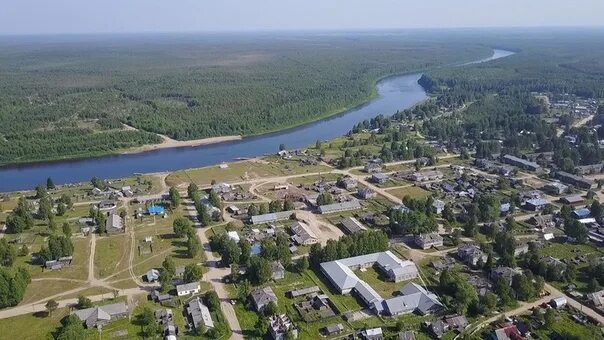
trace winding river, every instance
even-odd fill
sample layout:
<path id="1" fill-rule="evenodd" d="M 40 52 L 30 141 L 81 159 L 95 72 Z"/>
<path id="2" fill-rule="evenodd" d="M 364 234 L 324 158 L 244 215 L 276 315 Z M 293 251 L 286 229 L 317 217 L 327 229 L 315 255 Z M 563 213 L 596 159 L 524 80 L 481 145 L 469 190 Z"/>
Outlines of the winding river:
<path id="1" fill-rule="evenodd" d="M 345 134 L 357 123 L 380 114 L 391 115 L 397 111 L 409 108 L 427 98 L 427 94 L 417 82 L 422 73 L 416 73 L 385 78 L 377 84 L 378 96 L 364 105 L 326 119 L 284 131 L 247 138 L 241 140 L 204 146 L 166 149 L 134 154 L 127 154 L 84 159 L 8 166 L 0 168 L 0 192 L 32 189 L 36 185 L 43 184 L 49 176 L 57 184 L 83 182 L 95 176 L 103 178 L 116 178 L 128 176 L 138 173 L 147 173 L 169 171 L 213 165 L 234 160 L 239 157 L 253 157 L 276 152 L 281 142 L 289 148 L 299 148 L 313 144 L 317 140 L 328 140 Z M 463 64 L 459 66 L 485 62 L 509 56 L 514 53 L 503 50 L 495 50 L 491 57 Z"/>

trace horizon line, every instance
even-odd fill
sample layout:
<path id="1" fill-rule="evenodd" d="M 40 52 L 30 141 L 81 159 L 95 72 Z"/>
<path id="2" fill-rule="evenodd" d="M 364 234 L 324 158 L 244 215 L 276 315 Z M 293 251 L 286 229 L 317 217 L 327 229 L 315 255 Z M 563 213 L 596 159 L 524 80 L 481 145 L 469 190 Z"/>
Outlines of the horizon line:
<path id="1" fill-rule="evenodd" d="M 604 24 L 600 25 L 551 25 L 519 26 L 461 26 L 439 27 L 407 27 L 389 28 L 385 27 L 381 28 L 303 28 L 267 29 L 258 28 L 246 30 L 159 30 L 133 31 L 106 31 L 84 32 L 33 32 L 27 33 L 5 32 L 0 32 L 0 37 L 70 36 L 118 35 L 143 35 L 156 34 L 160 35 L 165 34 L 251 34 L 274 33 L 356 33 L 383 32 L 422 31 L 433 31 L 456 30 L 470 31 L 483 30 L 513 30 L 524 29 L 528 30 L 541 29 L 604 29 Z"/>

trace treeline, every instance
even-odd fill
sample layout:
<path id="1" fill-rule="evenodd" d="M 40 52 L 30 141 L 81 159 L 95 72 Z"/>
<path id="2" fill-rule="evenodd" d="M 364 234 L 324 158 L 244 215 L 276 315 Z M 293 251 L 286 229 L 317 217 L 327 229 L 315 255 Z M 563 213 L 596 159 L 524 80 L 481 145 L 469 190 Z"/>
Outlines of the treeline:
<path id="1" fill-rule="evenodd" d="M 309 254 L 309 261 L 313 266 L 317 266 L 321 263 L 349 257 L 363 255 L 387 250 L 389 245 L 389 240 L 387 235 L 382 231 L 366 231 L 350 235 L 346 235 L 337 240 L 328 240 L 324 248 L 319 244 L 312 244 Z"/>

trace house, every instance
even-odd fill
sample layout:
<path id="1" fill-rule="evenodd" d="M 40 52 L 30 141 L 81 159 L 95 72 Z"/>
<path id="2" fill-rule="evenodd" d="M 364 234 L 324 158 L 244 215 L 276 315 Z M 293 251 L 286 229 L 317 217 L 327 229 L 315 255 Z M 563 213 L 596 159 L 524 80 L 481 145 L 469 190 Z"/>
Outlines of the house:
<path id="1" fill-rule="evenodd" d="M 346 201 L 344 202 L 325 205 L 319 206 L 318 209 L 320 214 L 325 214 L 334 213 L 352 210 L 358 209 L 362 208 L 358 200 L 352 200 L 350 201 Z"/>
<path id="2" fill-rule="evenodd" d="M 522 335 L 521 334 L 516 326 L 512 324 L 509 324 L 501 328 L 495 330 L 490 334 L 489 339 L 494 340 L 518 340 L 523 339 Z"/>
<path id="3" fill-rule="evenodd" d="M 480 262 L 486 262 L 488 256 L 477 246 L 472 244 L 465 244 L 458 248 L 457 255 L 461 261 L 470 266 L 476 266 Z"/>
<path id="4" fill-rule="evenodd" d="M 177 285 L 176 287 L 177 295 L 180 296 L 184 296 L 194 294 L 196 294 L 200 292 L 200 286 L 198 282 L 194 282 L 185 284 Z"/>
<path id="5" fill-rule="evenodd" d="M 566 196 L 561 198 L 560 201 L 565 204 L 572 205 L 574 205 L 579 204 L 584 202 L 584 198 L 579 195 L 569 195 L 571 196 Z"/>
<path id="6" fill-rule="evenodd" d="M 157 290 L 153 290 L 150 294 L 150 296 L 151 300 L 159 303 L 163 305 L 166 304 L 171 303 L 174 298 L 172 295 L 168 294 L 162 294 Z"/>
<path id="7" fill-rule="evenodd" d="M 356 188 L 357 188 L 357 181 L 350 177 L 346 177 L 340 181 L 340 186 L 345 189 L 348 190 L 352 190 Z"/>
<path id="8" fill-rule="evenodd" d="M 388 175 L 387 175 L 383 173 L 379 172 L 377 173 L 373 173 L 371 177 L 372 182 L 379 184 L 383 184 L 387 182 L 389 178 Z"/>
<path id="9" fill-rule="evenodd" d="M 362 339 L 367 340 L 383 340 L 384 338 L 383 331 L 382 333 L 382 328 L 374 328 L 370 329 L 364 329 L 360 334 Z"/>
<path id="10" fill-rule="evenodd" d="M 211 191 L 218 194 L 222 194 L 230 192 L 232 190 L 231 185 L 227 184 L 229 183 L 220 182 L 213 185 L 212 186 Z"/>
<path id="11" fill-rule="evenodd" d="M 309 226 L 303 222 L 296 221 L 290 228 L 294 234 L 292 238 L 298 245 L 311 245 L 319 242 L 319 240 L 315 233 L 311 230 Z"/>
<path id="12" fill-rule="evenodd" d="M 121 188 L 121 191 L 125 197 L 130 197 L 134 196 L 134 192 L 131 187 L 132 186 L 125 186 Z"/>
<path id="13" fill-rule="evenodd" d="M 494 282 L 501 278 L 505 279 L 507 283 L 511 286 L 513 278 L 518 272 L 512 268 L 508 267 L 501 266 L 491 269 L 491 270 L 489 274 L 489 278 Z"/>
<path id="14" fill-rule="evenodd" d="M 340 323 L 336 324 L 332 324 L 328 325 L 321 330 L 321 333 L 325 336 L 332 336 L 338 334 L 340 334 L 343 330 L 344 332 L 344 326 Z"/>
<path id="15" fill-rule="evenodd" d="M 240 209 L 236 206 L 235 205 L 231 205 L 226 207 L 227 212 L 228 212 L 234 215 L 239 215 L 241 213 Z"/>
<path id="16" fill-rule="evenodd" d="M 568 191 L 568 186 L 563 184 L 559 182 L 550 182 L 542 188 L 542 190 L 548 193 L 555 195 L 560 195 Z"/>
<path id="17" fill-rule="evenodd" d="M 428 234 L 423 234 L 415 235 L 414 239 L 414 243 L 419 247 L 422 249 L 428 249 L 434 247 L 439 247 L 443 246 L 443 237 L 441 236 L 437 233 L 426 233 Z"/>
<path id="18" fill-rule="evenodd" d="M 585 175 L 592 174 L 601 173 L 604 167 L 604 164 L 589 164 L 591 165 L 578 166 L 575 168 L 576 172 L 580 175 Z"/>
<path id="19" fill-rule="evenodd" d="M 573 217 L 577 219 L 583 219 L 589 217 L 591 213 L 590 209 L 586 208 L 578 208 L 580 209 L 575 209 L 572 214 L 573 214 Z"/>
<path id="20" fill-rule="evenodd" d="M 529 161 L 512 155 L 504 155 L 501 159 L 502 162 L 527 170 L 533 171 L 537 171 L 541 169 L 541 166 L 534 162 Z"/>
<path id="21" fill-rule="evenodd" d="M 343 219 L 342 218 L 341 223 L 342 225 L 347 234 L 352 234 L 363 231 L 367 230 L 368 229 L 355 218 L 353 217 L 347 217 Z"/>
<path id="22" fill-rule="evenodd" d="M 599 291 L 587 294 L 587 298 L 593 306 L 600 309 L 604 307 L 604 290 Z"/>
<path id="23" fill-rule="evenodd" d="M 121 233 L 125 232 L 122 218 L 119 215 L 115 214 L 110 214 L 106 221 L 106 232 L 110 234 Z"/>
<path id="24" fill-rule="evenodd" d="M 251 292 L 250 296 L 253 304 L 256 311 L 261 312 L 268 304 L 272 302 L 277 303 L 277 298 L 271 287 L 265 287 L 263 288 L 259 288 Z"/>
<path id="25" fill-rule="evenodd" d="M 432 204 L 432 207 L 435 212 L 435 213 L 440 215 L 444 209 L 446 205 L 444 201 L 440 200 L 436 199 L 438 200 L 434 200 Z"/>
<path id="26" fill-rule="evenodd" d="M 45 269 L 54 270 L 58 270 L 71 266 L 71 265 L 73 261 L 73 256 L 65 256 L 67 257 L 62 257 L 56 260 L 50 260 L 45 262 L 44 265 Z"/>
<path id="27" fill-rule="evenodd" d="M 285 340 L 287 332 L 291 330 L 295 331 L 293 328 L 293 324 L 289 318 L 286 314 L 282 314 L 278 315 L 273 315 L 268 318 L 269 324 L 269 332 L 274 340 Z"/>
<path id="28" fill-rule="evenodd" d="M 161 326 L 164 339 L 176 339 L 178 332 L 178 327 L 175 326 L 174 321 L 174 317 L 173 313 L 171 309 L 161 309 L 155 311 L 155 318 L 157 323 Z"/>
<path id="29" fill-rule="evenodd" d="M 267 214 L 252 216 L 251 219 L 251 223 L 255 225 L 275 222 L 283 220 L 288 220 L 292 216 L 292 212 L 290 211 L 283 211 L 281 212 L 271 213 Z"/>
<path id="30" fill-rule="evenodd" d="M 85 324 L 86 328 L 101 327 L 105 326 L 110 322 L 119 319 L 126 318 L 129 313 L 127 305 L 124 302 L 100 306 L 83 309 L 72 312 L 74 314 Z"/>
<path id="31" fill-rule="evenodd" d="M 359 190 L 358 189 L 358 194 L 360 198 L 365 199 L 369 199 L 377 197 L 377 193 L 373 190 L 367 187 Z"/>
<path id="32" fill-rule="evenodd" d="M 319 287 L 317 286 L 310 286 L 312 287 L 308 287 L 294 290 L 288 292 L 287 294 L 292 298 L 296 298 L 298 297 L 307 295 L 317 293 L 321 291 Z"/>
<path id="33" fill-rule="evenodd" d="M 399 333 L 396 339 L 399 340 L 415 340 L 415 333 L 412 331 L 405 331 Z"/>
<path id="34" fill-rule="evenodd" d="M 160 274 L 159 270 L 155 269 L 151 269 L 145 274 L 145 278 L 147 282 L 154 282 L 158 280 L 159 280 Z"/>
<path id="35" fill-rule="evenodd" d="M 411 173 L 407 178 L 413 181 L 420 182 L 438 180 L 443 178 L 443 173 L 437 170 L 431 170 L 433 171 L 417 172 Z"/>
<path id="36" fill-rule="evenodd" d="M 541 198 L 534 198 L 526 200 L 525 204 L 525 208 L 528 210 L 535 211 L 542 210 L 548 203 L 545 199 Z"/>
<path id="37" fill-rule="evenodd" d="M 372 162 L 367 164 L 366 164 L 363 169 L 366 173 L 372 173 L 381 172 L 382 170 L 382 166 L 380 163 Z"/>
<path id="38" fill-rule="evenodd" d="M 554 216 L 551 214 L 545 214 L 547 215 L 542 215 L 534 216 L 529 219 L 529 223 L 541 229 L 555 226 Z"/>
<path id="39" fill-rule="evenodd" d="M 565 183 L 576 186 L 576 187 L 587 190 L 595 187 L 595 183 L 593 180 L 572 174 L 566 172 L 560 171 L 556 175 L 559 180 Z"/>
<path id="40" fill-rule="evenodd" d="M 278 261 L 275 261 L 271 262 L 271 270 L 272 274 L 271 277 L 273 280 L 277 280 L 282 279 L 285 277 L 285 269 L 282 264 Z"/>
<path id="41" fill-rule="evenodd" d="M 212 319 L 211 314 L 208 308 L 199 297 L 197 297 L 189 302 L 185 307 L 185 310 L 188 318 L 196 330 L 214 328 L 214 323 Z"/>
<path id="42" fill-rule="evenodd" d="M 239 243 L 240 239 L 240 237 L 237 232 L 238 231 L 228 231 L 227 234 L 228 239 L 235 241 L 237 243 Z"/>

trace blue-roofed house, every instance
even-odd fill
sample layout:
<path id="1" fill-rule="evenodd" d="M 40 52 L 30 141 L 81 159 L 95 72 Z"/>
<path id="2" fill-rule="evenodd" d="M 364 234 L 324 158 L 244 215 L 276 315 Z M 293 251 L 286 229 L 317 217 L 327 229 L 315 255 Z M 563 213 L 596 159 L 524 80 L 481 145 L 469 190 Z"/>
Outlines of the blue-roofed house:
<path id="1" fill-rule="evenodd" d="M 573 216 L 578 219 L 581 219 L 589 217 L 591 213 L 589 209 L 587 208 L 578 208 L 580 209 L 575 209 L 573 212 Z"/>

